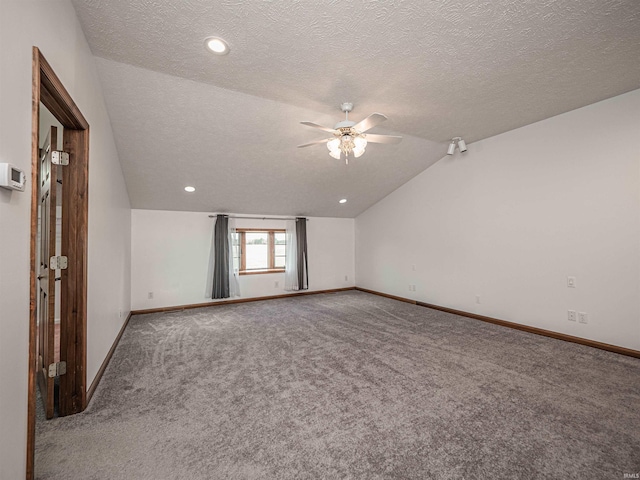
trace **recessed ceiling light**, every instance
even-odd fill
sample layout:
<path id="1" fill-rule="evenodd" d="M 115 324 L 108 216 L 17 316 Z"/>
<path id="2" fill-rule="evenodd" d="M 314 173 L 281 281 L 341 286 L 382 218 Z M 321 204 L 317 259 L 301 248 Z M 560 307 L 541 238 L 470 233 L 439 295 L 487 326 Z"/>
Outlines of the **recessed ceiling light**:
<path id="1" fill-rule="evenodd" d="M 187 186 L 183 189 L 187 192 L 191 192 L 190 193 L 195 191 L 196 190 L 195 187 L 191 186 Z"/>
<path id="2" fill-rule="evenodd" d="M 339 203 L 343 204 L 347 202 L 347 199 L 343 199 L 339 200 Z"/>
<path id="3" fill-rule="evenodd" d="M 205 41 L 206 47 L 213 53 L 219 55 L 225 55 L 229 53 L 229 47 L 227 43 L 223 39 L 216 37 L 208 37 Z"/>

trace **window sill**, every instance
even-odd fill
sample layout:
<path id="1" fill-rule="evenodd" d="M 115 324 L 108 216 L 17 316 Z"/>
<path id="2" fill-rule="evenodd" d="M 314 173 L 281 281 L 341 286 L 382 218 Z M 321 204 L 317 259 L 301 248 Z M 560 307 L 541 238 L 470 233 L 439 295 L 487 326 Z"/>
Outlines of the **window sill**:
<path id="1" fill-rule="evenodd" d="M 246 275 L 265 274 L 279 273 L 283 273 L 286 271 L 283 269 L 266 269 L 262 270 L 253 270 L 239 271 L 239 275 Z"/>

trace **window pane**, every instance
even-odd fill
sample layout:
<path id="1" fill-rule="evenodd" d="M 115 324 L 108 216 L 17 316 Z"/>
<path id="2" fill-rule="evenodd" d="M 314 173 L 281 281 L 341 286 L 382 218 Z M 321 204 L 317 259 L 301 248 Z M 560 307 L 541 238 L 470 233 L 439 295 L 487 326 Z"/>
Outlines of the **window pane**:
<path id="1" fill-rule="evenodd" d="M 267 232 L 248 232 L 244 235 L 246 235 L 246 241 L 247 245 L 254 244 L 267 245 L 268 241 L 268 236 Z"/>
<path id="2" fill-rule="evenodd" d="M 246 270 L 260 269 L 264 269 L 268 268 L 267 249 L 267 245 L 246 245 Z"/>
<path id="3" fill-rule="evenodd" d="M 231 252 L 233 260 L 233 267 L 234 271 L 238 271 L 240 268 L 240 235 L 237 233 L 232 233 L 231 236 L 232 243 L 231 244 Z"/>
<path id="4" fill-rule="evenodd" d="M 248 232 L 244 235 L 246 236 L 246 270 L 264 269 L 268 269 L 268 234 L 265 232 Z"/>
<path id="5" fill-rule="evenodd" d="M 274 255 L 274 268 L 285 268 L 286 236 L 286 232 L 274 232 Z"/>
<path id="6" fill-rule="evenodd" d="M 235 270 L 239 270 L 240 266 L 240 252 L 239 247 L 234 245 L 232 248 L 233 262 L 233 269 Z"/>

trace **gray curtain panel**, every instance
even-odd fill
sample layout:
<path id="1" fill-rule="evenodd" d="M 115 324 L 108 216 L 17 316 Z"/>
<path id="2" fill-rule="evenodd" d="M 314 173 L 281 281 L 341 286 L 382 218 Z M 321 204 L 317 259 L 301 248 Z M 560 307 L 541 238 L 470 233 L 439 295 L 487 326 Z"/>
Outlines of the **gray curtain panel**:
<path id="1" fill-rule="evenodd" d="M 307 234 L 306 230 L 307 222 L 306 218 L 298 217 L 300 218 L 296 218 L 296 230 L 297 262 L 298 286 L 298 290 L 304 290 L 308 289 L 308 276 L 307 243 Z"/>
<path id="2" fill-rule="evenodd" d="M 228 217 L 224 215 L 217 215 L 214 231 L 214 265 L 213 284 L 212 297 L 213 299 L 230 297 L 229 288 L 229 247 L 228 224 Z"/>

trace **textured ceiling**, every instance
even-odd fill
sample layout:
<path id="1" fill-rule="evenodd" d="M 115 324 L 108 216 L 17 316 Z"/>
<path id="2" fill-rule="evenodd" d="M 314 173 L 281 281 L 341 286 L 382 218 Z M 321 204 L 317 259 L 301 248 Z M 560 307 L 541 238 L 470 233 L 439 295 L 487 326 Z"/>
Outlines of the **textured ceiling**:
<path id="1" fill-rule="evenodd" d="M 640 87 L 640 2 L 636 0 L 436 1 L 248 1 L 74 0 L 74 4 L 93 53 L 98 57 L 99 70 L 133 206 L 139 208 L 344 216 L 355 216 L 443 156 L 448 138 L 460 134 L 469 143 Z M 364 156 L 346 165 L 329 157 L 325 146 L 297 150 L 295 146 L 324 136 L 297 123 L 306 120 L 330 126 L 342 118 L 337 106 L 345 100 L 356 103 L 351 118 L 356 121 L 377 110 L 390 118 L 374 132 L 402 134 L 405 138 L 400 145 L 370 145 Z M 213 56 L 204 49 L 204 38 L 213 35 L 224 37 L 232 47 L 229 56 Z M 197 183 L 198 191 L 190 196 L 181 191 L 184 182 Z M 346 206 L 334 203 L 343 196 L 350 199 Z"/>
<path id="2" fill-rule="evenodd" d="M 135 208 L 246 213 L 349 217 L 355 216 L 442 157 L 442 145 L 408 136 L 398 145 L 370 145 L 363 156 L 347 165 L 330 157 L 325 146 L 296 149 L 297 144 L 327 134 L 299 125 L 298 120 L 308 118 L 330 125 L 340 119 L 281 103 L 103 59 L 96 59 L 132 203 Z M 182 189 L 186 185 L 197 186 L 196 194 L 188 194 Z M 337 200 L 347 197 L 348 204 L 340 205 Z M 385 132 L 378 127 L 370 131 Z"/>

